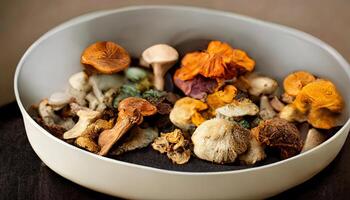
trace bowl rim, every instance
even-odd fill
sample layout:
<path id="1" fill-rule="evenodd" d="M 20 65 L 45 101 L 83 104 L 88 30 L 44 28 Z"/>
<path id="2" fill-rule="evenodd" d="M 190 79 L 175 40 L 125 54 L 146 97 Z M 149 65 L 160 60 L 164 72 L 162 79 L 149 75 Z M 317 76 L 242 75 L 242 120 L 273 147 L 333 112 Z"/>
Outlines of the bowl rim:
<path id="1" fill-rule="evenodd" d="M 202 14 L 211 14 L 230 18 L 268 27 L 279 31 L 317 46 L 321 48 L 334 57 L 343 69 L 350 80 L 350 66 L 343 56 L 332 47 L 314 36 L 299 30 L 282 25 L 246 16 L 232 12 L 218 10 L 199 7 L 172 5 L 142 5 L 138 6 L 131 6 L 114 9 L 100 10 L 81 15 L 64 22 L 53 28 L 44 34 L 31 45 L 25 52 L 17 65 L 14 78 L 14 89 L 16 100 L 22 114 L 23 118 L 29 119 L 29 123 L 31 124 L 46 136 L 55 141 L 74 151 L 78 151 L 87 156 L 91 156 L 96 160 L 101 160 L 108 163 L 121 165 L 125 167 L 132 167 L 157 173 L 161 173 L 173 175 L 199 176 L 204 175 L 221 175 L 243 173 L 253 172 L 290 163 L 291 162 L 307 155 L 312 154 L 325 146 L 334 140 L 350 126 L 350 116 L 346 122 L 335 134 L 320 145 L 312 149 L 287 159 L 264 165 L 245 169 L 210 172 L 193 172 L 169 170 L 132 163 L 101 156 L 81 149 L 67 143 L 52 135 L 37 123 L 29 114 L 23 105 L 19 94 L 18 83 L 19 75 L 26 59 L 33 49 L 34 49 L 44 41 L 56 33 L 77 24 L 116 13 L 143 10 L 182 10 L 193 11 Z"/>

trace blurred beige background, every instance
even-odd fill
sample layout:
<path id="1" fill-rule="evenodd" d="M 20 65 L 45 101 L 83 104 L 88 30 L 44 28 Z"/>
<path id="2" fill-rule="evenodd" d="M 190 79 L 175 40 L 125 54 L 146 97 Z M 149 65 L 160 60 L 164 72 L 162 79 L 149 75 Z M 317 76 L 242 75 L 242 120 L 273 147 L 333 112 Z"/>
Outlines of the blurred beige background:
<path id="1" fill-rule="evenodd" d="M 110 9 L 132 5 L 149 4 L 175 4 L 197 6 L 223 10 L 250 16 L 257 18 L 282 24 L 302 30 L 320 38 L 334 47 L 350 62 L 350 0 L 211 0 L 134 0 L 130 1 L 124 0 L 52 0 L 1 0 L 0 15 L 0 105 L 10 102 L 14 100 L 13 89 L 13 75 L 17 64 L 21 56 L 30 45 L 32 43 L 45 32 L 70 18 L 89 12 L 102 9 Z"/>

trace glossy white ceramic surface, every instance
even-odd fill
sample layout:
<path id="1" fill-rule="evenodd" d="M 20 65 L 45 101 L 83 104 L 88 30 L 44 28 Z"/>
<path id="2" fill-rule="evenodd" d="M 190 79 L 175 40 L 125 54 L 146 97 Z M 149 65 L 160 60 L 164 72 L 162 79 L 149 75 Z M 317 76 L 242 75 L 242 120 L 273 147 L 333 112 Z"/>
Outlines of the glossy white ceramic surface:
<path id="1" fill-rule="evenodd" d="M 350 98 L 348 87 L 350 80 L 350 66 L 332 47 L 309 35 L 293 29 L 230 13 L 188 7 L 170 6 L 141 6 L 108 11 L 102 11 L 82 16 L 69 21 L 51 30 L 34 43 L 27 51 L 18 65 L 15 77 L 15 90 L 17 101 L 22 113 L 28 138 L 34 150 L 45 164 L 60 175 L 76 183 L 97 191 L 125 198 L 152 199 L 239 199 L 265 198 L 277 194 L 305 181 L 320 171 L 332 161 L 341 149 L 349 131 L 349 120 L 333 137 L 314 149 L 289 159 L 260 167 L 235 171 L 196 173 L 169 171 L 132 164 L 101 157 L 79 149 L 56 138 L 42 128 L 28 115 L 25 108 L 56 91 L 65 88 L 69 76 L 73 73 L 81 70 L 80 57 L 82 50 L 94 42 L 104 40 L 114 41 L 122 45 L 134 56 L 139 56 L 142 50 L 155 43 L 169 43 L 183 52 L 195 47 L 203 41 L 216 39 L 225 41 L 248 52 L 257 62 L 257 70 L 266 74 L 280 79 L 290 72 L 300 69 L 307 70 L 335 82 L 347 102 Z M 349 107 L 346 107 L 345 116 L 349 116 Z"/>

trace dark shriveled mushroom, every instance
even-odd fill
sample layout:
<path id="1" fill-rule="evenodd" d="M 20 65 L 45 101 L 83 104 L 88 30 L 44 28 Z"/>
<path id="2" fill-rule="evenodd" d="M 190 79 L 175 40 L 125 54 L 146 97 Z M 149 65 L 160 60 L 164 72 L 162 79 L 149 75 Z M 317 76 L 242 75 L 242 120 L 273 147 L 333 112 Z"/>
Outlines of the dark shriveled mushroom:
<path id="1" fill-rule="evenodd" d="M 104 130 L 100 135 L 98 139 L 98 143 L 101 148 L 99 155 L 106 155 L 113 145 L 134 125 L 142 123 L 144 116 L 148 116 L 153 115 L 157 112 L 157 108 L 146 100 L 141 98 L 134 97 L 130 97 L 123 100 L 119 103 L 118 110 L 119 111 L 117 121 L 114 127 L 108 130 Z"/>
<path id="2" fill-rule="evenodd" d="M 302 147 L 302 143 L 299 131 L 295 125 L 291 123 L 286 120 L 279 118 L 274 118 L 272 119 L 266 120 L 262 123 L 260 123 L 258 127 L 252 129 L 252 133 L 260 143 L 264 144 L 271 147 L 280 150 L 280 157 L 283 159 L 289 158 L 301 152 Z"/>

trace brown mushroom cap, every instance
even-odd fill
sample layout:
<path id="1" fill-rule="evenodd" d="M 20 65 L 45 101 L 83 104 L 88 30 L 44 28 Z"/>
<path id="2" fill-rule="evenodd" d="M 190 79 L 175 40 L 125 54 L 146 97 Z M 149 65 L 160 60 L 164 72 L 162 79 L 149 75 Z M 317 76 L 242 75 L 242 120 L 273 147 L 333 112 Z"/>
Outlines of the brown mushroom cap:
<path id="1" fill-rule="evenodd" d="M 154 114 L 157 112 L 157 108 L 152 104 L 146 100 L 141 98 L 135 97 L 128 97 L 120 102 L 118 107 L 118 111 L 120 112 L 122 111 L 131 110 L 135 109 L 140 112 L 142 116 L 149 116 Z"/>
<path id="2" fill-rule="evenodd" d="M 259 142 L 268 146 L 279 149 L 281 158 L 284 159 L 291 157 L 299 153 L 302 148 L 302 144 L 299 131 L 295 125 L 283 119 L 278 118 L 274 118 L 269 120 L 266 120 L 257 127 L 252 130 L 253 134 Z"/>
<path id="3" fill-rule="evenodd" d="M 82 55 L 81 59 L 81 63 L 92 67 L 100 73 L 106 74 L 110 74 L 118 72 L 123 70 L 130 65 L 131 59 L 128 53 L 124 48 L 113 42 L 107 41 L 102 42 L 98 42 L 91 45 L 85 49 Z"/>
<path id="4" fill-rule="evenodd" d="M 308 72 L 304 71 L 298 71 L 288 75 L 284 80 L 283 84 L 285 92 L 289 95 L 294 96 L 295 96 L 300 92 L 303 87 L 312 82 L 316 80 L 316 79 L 313 75 Z"/>

